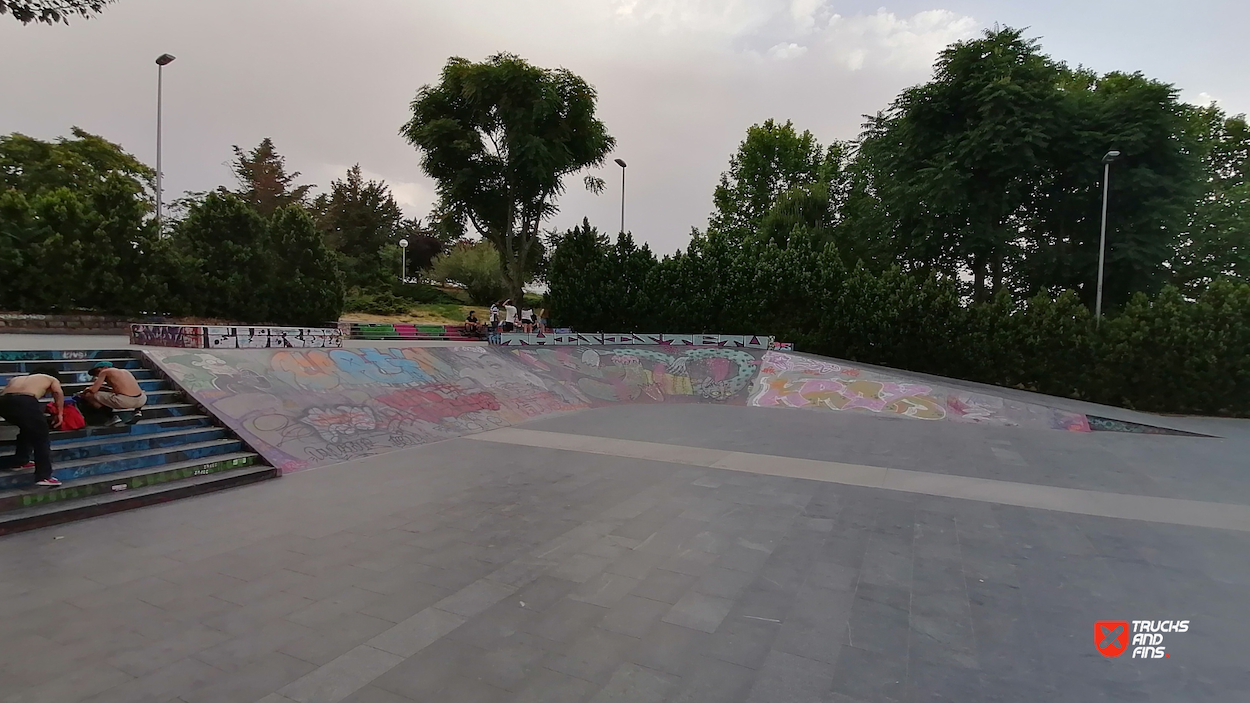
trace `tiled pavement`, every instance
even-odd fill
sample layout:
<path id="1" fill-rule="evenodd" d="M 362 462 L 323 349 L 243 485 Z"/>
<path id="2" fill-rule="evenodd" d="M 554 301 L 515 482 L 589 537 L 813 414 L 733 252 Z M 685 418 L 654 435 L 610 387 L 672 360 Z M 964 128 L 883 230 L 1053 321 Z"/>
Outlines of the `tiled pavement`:
<path id="1" fill-rule="evenodd" d="M 844 703 L 883 701 L 1250 701 L 1249 636 L 1250 533 L 1090 516 L 677 464 L 459 439 L 300 474 L 267 484 L 0 539 L 0 701 L 399 703 L 414 701 L 744 701 Z M 1207 483 L 1220 482 L 1236 502 L 1250 484 L 1237 478 L 1247 447 L 1228 441 L 1165 437 L 1097 437 L 948 425 L 941 434 L 925 423 L 826 414 L 807 428 L 808 414 L 670 405 L 641 411 L 613 408 L 535 423 L 536 428 L 879 465 L 1104 490 L 1214 500 Z M 1167 660 L 1104 659 L 1092 646 L 1094 620 L 1189 619 L 1189 633 L 1167 636 Z M 990 450 L 1009 446 L 1034 474 Z M 1177 466 L 1171 456 L 1202 456 L 1206 463 Z M 1171 488 L 1185 472 L 1193 485 Z"/>

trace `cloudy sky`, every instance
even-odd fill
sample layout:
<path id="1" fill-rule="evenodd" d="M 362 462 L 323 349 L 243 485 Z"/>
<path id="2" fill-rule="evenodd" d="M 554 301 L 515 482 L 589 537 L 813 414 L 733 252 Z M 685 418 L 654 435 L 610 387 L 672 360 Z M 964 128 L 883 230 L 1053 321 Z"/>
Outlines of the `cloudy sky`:
<path id="1" fill-rule="evenodd" d="M 881 109 L 900 89 L 925 80 L 938 49 L 996 24 L 1027 27 L 1052 56 L 1101 71 L 1135 70 L 1176 84 L 1191 103 L 1217 99 L 1230 113 L 1250 110 L 1244 28 L 1250 25 L 1250 4 L 1242 0 L 893 0 L 886 5 L 858 0 L 119 0 L 101 16 L 67 26 L 23 26 L 4 16 L 0 23 L 0 133 L 18 131 L 45 139 L 63 135 L 73 124 L 116 141 L 145 161 L 154 162 L 156 56 L 166 51 L 178 57 L 166 70 L 164 167 L 168 194 L 229 183 L 230 145 L 252 146 L 269 135 L 294 169 L 322 189 L 357 161 L 370 177 L 386 179 L 410 216 L 426 214 L 434 193 L 413 149 L 396 135 L 418 87 L 434 81 L 449 55 L 480 59 L 500 51 L 515 52 L 542 66 L 563 66 L 583 76 L 599 90 L 601 116 L 618 140 L 617 155 L 629 163 L 627 227 L 661 253 L 684 247 L 691 227 L 705 225 L 716 180 L 748 125 L 772 117 L 792 120 L 825 141 L 855 137 L 864 114 Z M 601 171 L 611 186 L 601 197 L 581 192 L 580 179 L 572 180 L 555 225 L 568 226 L 586 216 L 608 232 L 619 227 L 619 168 Z"/>

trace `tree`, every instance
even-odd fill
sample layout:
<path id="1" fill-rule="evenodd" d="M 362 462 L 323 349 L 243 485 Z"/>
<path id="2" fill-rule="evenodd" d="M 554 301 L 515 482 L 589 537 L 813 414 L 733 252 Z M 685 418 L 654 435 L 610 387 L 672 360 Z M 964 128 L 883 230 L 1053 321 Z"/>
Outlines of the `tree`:
<path id="1" fill-rule="evenodd" d="M 467 220 L 480 235 L 497 247 L 502 259 L 504 274 L 513 298 L 519 300 L 539 252 L 541 223 L 557 211 L 556 199 L 564 190 L 564 177 L 601 163 L 616 143 L 595 115 L 596 91 L 581 78 L 564 69 L 542 69 L 510 54 L 498 54 L 479 64 L 457 57 L 448 61 L 438 85 L 422 87 L 411 106 L 413 116 L 400 133 L 422 153 L 422 169 L 436 181 L 440 200 L 437 210 L 459 220 Z M 587 178 L 587 188 L 601 190 L 603 181 Z"/>
<path id="2" fill-rule="evenodd" d="M 1042 176 L 1060 96 L 1056 86 L 1060 68 L 1041 52 L 1037 42 L 1024 39 L 1020 30 L 987 31 L 982 38 L 953 44 L 940 54 L 931 82 L 903 91 L 887 111 L 870 120 L 860 149 L 874 171 L 871 187 L 896 219 L 897 250 L 902 257 L 936 262 L 939 270 L 963 267 L 972 272 L 974 298 L 979 300 L 1003 284 L 1019 226 L 1018 218 Z"/>
<path id="3" fill-rule="evenodd" d="M 231 166 L 239 185 L 239 190 L 234 193 L 249 204 L 263 217 L 268 217 L 281 207 L 288 205 L 304 206 L 309 192 L 314 186 L 308 185 L 294 185 L 296 179 L 300 176 L 299 172 L 286 173 L 285 159 L 277 153 L 272 140 L 266 136 L 258 146 L 249 152 L 245 152 L 237 145 L 233 147 L 235 158 Z"/>
<path id="4" fill-rule="evenodd" d="M 1192 294 L 1198 292 L 1220 276 L 1250 282 L 1250 144 L 1250 129 L 1244 115 L 1228 117 L 1215 105 L 1193 111 L 1194 138 L 1198 141 L 1205 174 L 1201 195 L 1189 217 L 1189 225 L 1177 245 L 1176 257 L 1172 263 L 1173 281 Z"/>
<path id="5" fill-rule="evenodd" d="M 38 140 L 19 133 L 0 136 L 0 186 L 11 188 L 30 194 L 44 192 L 63 187 L 77 190 L 92 187 L 102 182 L 112 173 L 127 179 L 136 196 L 142 196 L 153 187 L 154 171 L 116 144 L 76 127 L 72 127 L 72 138 L 59 137 L 54 143 Z"/>
<path id="6" fill-rule="evenodd" d="M 343 308 L 345 293 L 341 274 L 330 251 L 309 214 L 299 207 L 288 205 L 278 210 L 269 221 L 269 240 L 274 248 L 273 259 L 275 266 L 270 282 L 269 303 L 269 319 L 280 324 L 320 327 L 337 320 Z"/>
<path id="7" fill-rule="evenodd" d="M 51 25 L 60 22 L 68 23 L 70 17 L 77 15 L 86 18 L 102 12 L 104 6 L 114 0 L 0 0 L 0 15 L 10 14 L 17 20 L 25 24 L 32 22 L 39 22 Z"/>
<path id="8" fill-rule="evenodd" d="M 340 261 L 350 287 L 385 288 L 398 273 L 398 268 L 383 266 L 382 252 L 392 247 L 398 248 L 399 229 L 403 220 L 402 211 L 384 182 L 364 179 L 358 163 L 348 171 L 345 179 L 332 181 L 330 195 L 320 195 L 313 204 L 319 225 L 330 248 L 342 255 Z"/>
<path id="9" fill-rule="evenodd" d="M 767 214 L 784 194 L 795 189 L 825 183 L 824 191 L 827 199 L 829 183 L 834 180 L 842 165 L 847 145 L 836 143 L 825 149 L 817 141 L 810 131 L 797 132 L 790 121 L 780 125 L 770 118 L 761 125 L 753 125 L 730 160 L 729 169 L 722 174 L 713 196 L 715 209 L 708 225 L 712 229 L 741 236 L 757 231 Z"/>
<path id="10" fill-rule="evenodd" d="M 270 311 L 268 294 L 275 267 L 275 263 L 266 220 L 244 200 L 232 194 L 214 192 L 191 206 L 187 216 L 174 231 L 174 242 L 185 263 L 186 297 L 196 303 L 202 315 L 246 323 L 266 322 Z"/>

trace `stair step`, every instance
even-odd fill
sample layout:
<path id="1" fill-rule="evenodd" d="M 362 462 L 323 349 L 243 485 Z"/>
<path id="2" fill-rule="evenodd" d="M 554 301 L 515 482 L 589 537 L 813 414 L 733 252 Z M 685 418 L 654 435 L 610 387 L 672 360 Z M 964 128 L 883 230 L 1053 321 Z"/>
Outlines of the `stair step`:
<path id="1" fill-rule="evenodd" d="M 123 359 L 138 358 L 142 355 L 134 349 L 103 349 L 99 350 L 0 350 L 0 361 L 82 361 L 99 360 L 119 358 Z"/>
<path id="2" fill-rule="evenodd" d="M 32 486 L 0 492 L 0 512 L 78 499 L 115 491 L 114 487 L 125 486 L 127 490 L 199 476 L 262 463 L 259 455 L 249 452 L 237 452 L 204 459 L 196 459 L 147 468 L 89 477 L 78 481 L 68 482 L 60 488 L 52 489 Z"/>
<path id="3" fill-rule="evenodd" d="M 85 370 L 81 371 L 76 371 L 62 372 L 61 379 L 63 385 L 70 383 L 87 382 L 88 378 Z M 155 371 L 145 368 L 128 369 L 136 379 L 141 381 L 150 380 L 157 380 L 161 378 Z M 4 371 L 0 369 L 0 386 L 7 384 L 10 379 L 25 374 L 22 372 Z M 81 378 L 77 375 L 81 374 Z"/>
<path id="4" fill-rule="evenodd" d="M 69 462 L 104 456 L 161 448 L 212 440 L 228 436 L 226 428 L 210 426 L 204 427 L 176 428 L 160 432 L 106 436 L 91 436 L 74 440 L 67 440 L 53 445 L 51 449 L 54 466 L 62 466 Z M 0 452 L 0 462 L 12 455 L 12 452 Z"/>
<path id="5" fill-rule="evenodd" d="M 66 360 L 42 359 L 6 360 L 0 355 L 0 373 L 10 374 L 15 373 L 29 373 L 33 367 L 44 366 L 52 366 L 63 372 L 85 372 L 103 361 L 108 361 L 118 368 L 135 369 L 142 368 L 142 359 L 134 356 L 128 356 L 121 352 L 112 352 L 109 356 L 93 358 Z"/>
<path id="6" fill-rule="evenodd" d="M 279 473 L 276 468 L 266 465 L 257 465 L 228 470 L 139 488 L 107 493 L 62 504 L 52 503 L 0 513 L 0 535 L 38 528 L 145 506 L 249 484 L 278 477 Z"/>
<path id="7" fill-rule="evenodd" d="M 172 416 L 144 419 L 133 425 L 109 426 L 89 426 L 81 430 L 65 431 L 55 431 L 51 433 L 51 440 L 54 447 L 59 443 L 91 437 L 96 438 L 138 435 L 161 432 L 180 427 L 194 427 L 211 426 L 212 418 L 202 414 L 190 414 L 181 416 Z M 0 440 L 0 447 L 14 444 L 15 438 Z M 14 427 L 4 427 L 8 434 L 15 435 L 17 431 Z"/>
<path id="8" fill-rule="evenodd" d="M 82 478 L 156 466 L 175 462 L 202 458 L 241 450 L 243 445 L 239 439 L 226 438 L 150 450 L 120 453 L 54 464 L 54 476 L 62 481 L 74 481 Z M 0 474 L 0 490 L 16 488 L 33 483 L 33 475 L 28 471 L 16 474 Z"/>
<path id="9" fill-rule="evenodd" d="M 137 380 L 141 389 L 150 394 L 154 391 L 165 390 L 172 388 L 171 384 L 164 379 L 159 378 L 155 379 L 147 379 Z M 91 385 L 92 381 L 80 382 L 68 382 L 62 381 L 62 388 L 65 394 L 69 396 L 86 389 Z"/>
<path id="10" fill-rule="evenodd" d="M 144 419 L 141 423 L 169 417 L 184 417 L 188 415 L 198 414 L 202 412 L 195 404 L 186 402 L 172 402 L 154 403 L 150 402 L 143 409 Z"/>

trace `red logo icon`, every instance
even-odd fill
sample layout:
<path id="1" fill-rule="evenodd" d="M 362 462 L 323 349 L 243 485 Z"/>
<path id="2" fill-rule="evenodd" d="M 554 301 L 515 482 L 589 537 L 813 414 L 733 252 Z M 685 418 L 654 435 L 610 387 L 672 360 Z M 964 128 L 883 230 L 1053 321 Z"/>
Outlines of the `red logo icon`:
<path id="1" fill-rule="evenodd" d="M 1096 621 L 1095 626 L 1095 642 L 1097 650 L 1104 656 L 1110 658 L 1120 657 L 1126 650 L 1128 645 L 1129 625 L 1128 621 Z"/>

